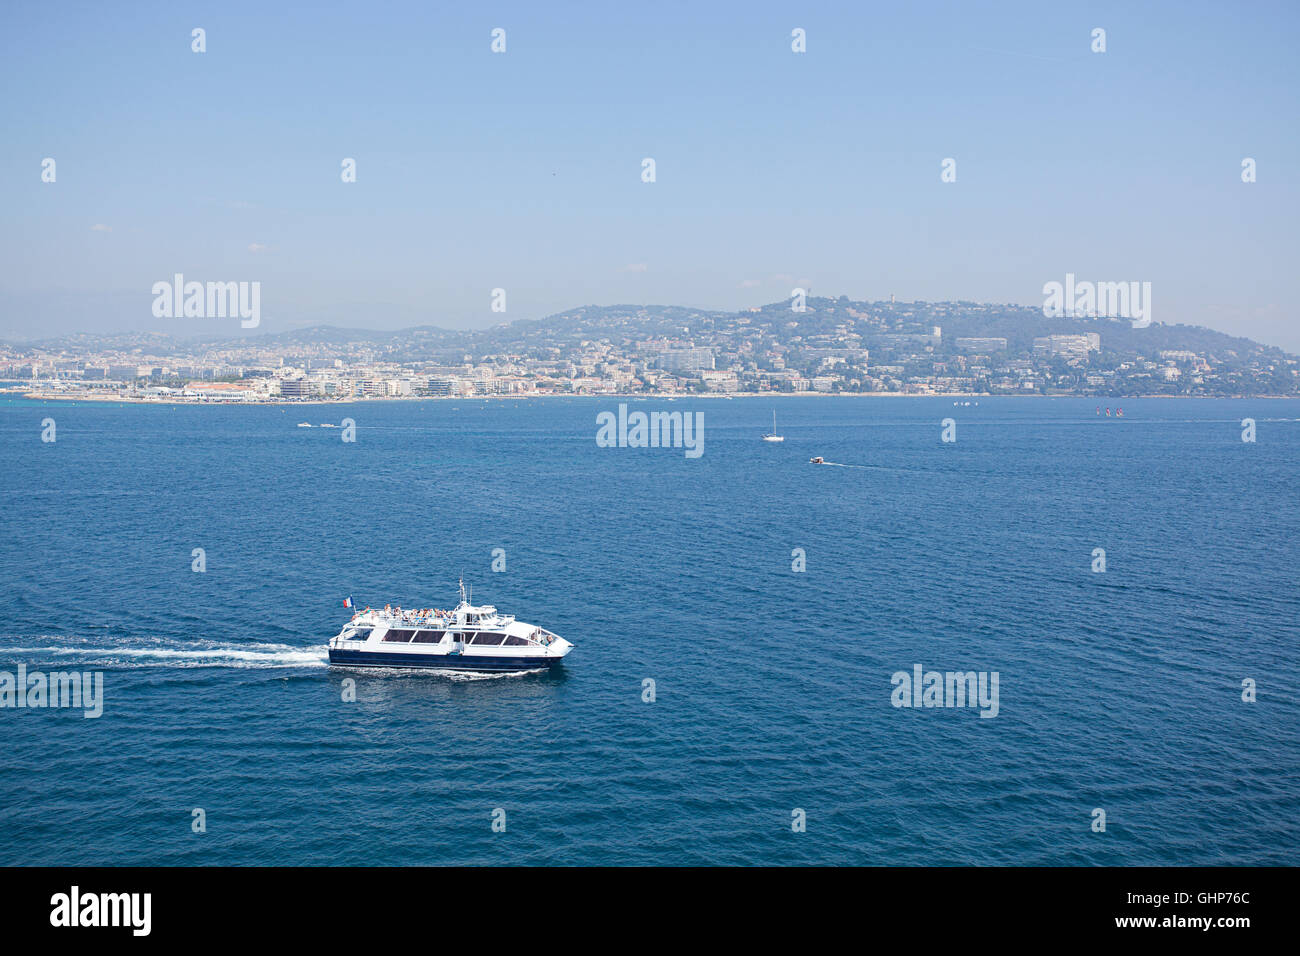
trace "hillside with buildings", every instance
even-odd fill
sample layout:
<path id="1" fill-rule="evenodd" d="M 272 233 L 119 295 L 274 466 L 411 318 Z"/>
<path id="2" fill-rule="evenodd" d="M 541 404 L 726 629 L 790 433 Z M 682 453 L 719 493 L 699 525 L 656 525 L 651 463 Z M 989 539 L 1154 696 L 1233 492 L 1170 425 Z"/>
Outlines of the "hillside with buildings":
<path id="1" fill-rule="evenodd" d="M 87 336 L 0 346 L 0 376 L 38 394 L 202 401 L 286 401 L 476 395 L 753 393 L 1070 394 L 1115 397 L 1138 395 L 1300 395 L 1298 358 L 1272 347 L 1198 327 L 1155 323 L 1142 329 L 1115 318 L 1046 318 L 1041 308 L 968 302 L 860 302 L 842 298 L 810 298 L 799 312 L 787 301 L 732 313 L 671 306 L 584 306 L 542 319 L 511 322 L 482 330 L 455 331 L 426 326 L 391 332 L 321 327 L 247 337 Z"/>

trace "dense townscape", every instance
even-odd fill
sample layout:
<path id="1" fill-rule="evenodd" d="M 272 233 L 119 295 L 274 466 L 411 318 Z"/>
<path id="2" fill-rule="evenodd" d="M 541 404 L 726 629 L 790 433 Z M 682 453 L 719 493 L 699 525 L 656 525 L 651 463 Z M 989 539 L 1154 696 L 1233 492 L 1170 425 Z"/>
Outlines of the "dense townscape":
<path id="1" fill-rule="evenodd" d="M 1239 396 L 1300 394 L 1300 359 L 1275 348 L 1194 326 L 1134 323 L 1110 318 L 1045 317 L 1041 308 L 961 302 L 857 302 L 844 298 L 808 298 L 801 309 L 787 301 L 732 313 L 667 306 L 594 306 L 475 331 L 450 331 L 427 326 L 385 333 L 324 327 L 240 338 L 213 334 L 213 320 L 199 320 L 177 335 L 131 334 L 0 344 L 0 375 L 9 390 L 44 398 L 203 402 L 287 402 L 468 396 L 801 393 Z"/>

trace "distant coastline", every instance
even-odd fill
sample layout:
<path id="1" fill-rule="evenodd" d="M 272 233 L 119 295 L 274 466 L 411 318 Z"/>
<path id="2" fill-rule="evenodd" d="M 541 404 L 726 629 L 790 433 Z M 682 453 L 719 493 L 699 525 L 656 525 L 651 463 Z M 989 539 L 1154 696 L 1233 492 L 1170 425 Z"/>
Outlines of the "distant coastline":
<path id="1" fill-rule="evenodd" d="M 253 407 L 313 408 L 375 403 L 400 403 L 476 401 L 522 401 L 578 398 L 635 401 L 696 399 L 714 401 L 735 399 L 898 398 L 923 399 L 982 399 L 1033 398 L 1037 399 L 1076 398 L 1102 403 L 1150 399 L 1239 400 L 1260 400 L 1298 399 L 1293 395 L 1264 394 L 1254 395 L 1194 395 L 1138 394 L 1111 396 L 1079 395 L 1070 393 L 1050 394 L 1031 392 L 1022 395 L 981 393 L 845 392 L 749 393 L 726 394 L 714 393 L 622 393 L 566 394 L 549 393 L 459 396 L 352 396 L 340 399 L 305 401 L 263 400 L 218 401 L 169 398 L 141 398 L 112 396 L 51 394 L 25 391 L 19 397 L 35 401 L 158 406 L 169 405 L 211 407 Z M 0 394 L 14 394 L 1 389 Z"/>
<path id="2" fill-rule="evenodd" d="M 425 326 L 389 332 L 322 327 L 264 336 L 189 340 L 153 335 L 82 336 L 16 346 L 0 343 L 0 383 L 42 400 L 263 404 L 466 397 L 606 396 L 614 399 L 834 395 L 887 397 L 1069 395 L 1115 400 L 1121 396 L 1224 397 L 1300 395 L 1300 355 L 1200 327 L 1154 323 L 1142 326 L 1102 315 L 1045 315 L 1043 308 L 992 303 L 863 301 L 809 297 L 799 309 L 786 300 L 730 313 L 671 306 L 586 306 L 536 321 L 518 320 L 487 329 L 456 332 Z"/>

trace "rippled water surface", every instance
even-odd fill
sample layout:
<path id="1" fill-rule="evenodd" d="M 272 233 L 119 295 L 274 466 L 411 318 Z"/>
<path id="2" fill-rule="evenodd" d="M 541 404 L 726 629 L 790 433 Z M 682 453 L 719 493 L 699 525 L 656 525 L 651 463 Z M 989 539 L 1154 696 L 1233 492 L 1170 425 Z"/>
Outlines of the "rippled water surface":
<path id="1" fill-rule="evenodd" d="M 55 709 L 0 709 L 0 863 L 1052 864 L 1295 863 L 1300 842 L 1300 401 L 1125 401 L 1123 419 L 1095 415 L 1095 400 L 988 398 L 968 407 L 940 399 L 633 400 L 631 410 L 702 411 L 705 453 L 596 447 L 596 415 L 617 400 L 439 401 L 300 408 L 140 407 L 12 401 L 0 405 L 0 574 L 7 604 L 0 626 L 0 669 L 101 670 L 105 678 L 102 717 Z M 476 597 L 577 644 L 560 673 L 484 679 L 330 671 L 324 645 L 346 619 L 341 602 L 449 607 L 462 570 Z M 999 710 L 893 708 L 892 673 L 924 669 L 999 672 Z M 358 441 L 343 443 L 341 431 L 295 425 L 355 418 Z M 763 444 L 775 407 L 785 443 Z M 42 418 L 57 420 L 57 442 L 40 442 Z M 940 442 L 942 418 L 956 419 L 957 442 Z M 1240 441 L 1244 417 L 1257 420 L 1257 442 Z M 1106 833 L 1090 832 L 1094 807 L 1107 811 Z M 1258 682 L 1258 701 L 1242 702 L 1244 678 Z M 207 572 L 191 571 L 193 548 L 205 549 Z M 492 549 L 506 550 L 506 572 L 491 571 Z M 206 811 L 207 832 L 191 832 L 193 809 Z M 807 832 L 791 832 L 794 809 L 807 812 Z M 1106 550 L 1106 573 L 1092 573 L 1094 548 Z M 342 678 L 356 679 L 356 701 L 343 701 Z M 493 809 L 505 810 L 506 832 L 492 832 Z M 795 548 L 806 552 L 806 572 L 791 571 Z M 813 454 L 845 467 L 810 466 Z"/>

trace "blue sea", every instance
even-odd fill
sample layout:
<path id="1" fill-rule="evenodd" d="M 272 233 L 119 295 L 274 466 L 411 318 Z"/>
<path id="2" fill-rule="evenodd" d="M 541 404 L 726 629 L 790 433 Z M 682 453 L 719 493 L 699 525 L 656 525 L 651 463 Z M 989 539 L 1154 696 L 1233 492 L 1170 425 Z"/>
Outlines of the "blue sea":
<path id="1" fill-rule="evenodd" d="M 704 453 L 693 460 L 680 449 L 598 448 L 596 417 L 619 399 L 459 400 L 292 407 L 129 406 L 8 400 L 0 405 L 1 669 L 102 671 L 103 716 L 72 709 L 0 709 L 0 864 L 796 864 L 1296 864 L 1300 828 L 1300 402 L 1287 400 L 1122 400 L 1123 418 L 1096 414 L 1097 400 L 1057 399 L 792 398 L 628 400 L 629 410 L 702 412 Z M 451 607 L 462 572 L 476 600 L 557 632 L 577 645 L 558 672 L 502 678 L 338 671 L 326 666 L 325 644 L 349 616 L 342 604 Z M 894 707 L 893 674 L 915 668 L 1000 675 L 996 717 L 973 707 Z M 337 429 L 295 427 L 354 418 L 356 442 Z M 784 444 L 761 443 L 775 409 Z M 1256 442 L 1242 442 L 1243 418 L 1256 421 Z M 56 420 L 55 442 L 41 441 L 44 418 Z M 942 441 L 942 419 L 953 418 L 955 442 Z"/>

